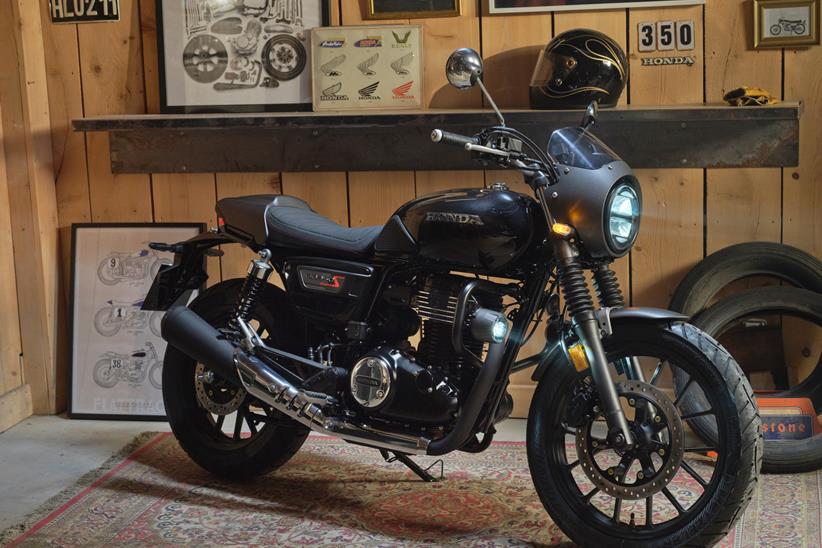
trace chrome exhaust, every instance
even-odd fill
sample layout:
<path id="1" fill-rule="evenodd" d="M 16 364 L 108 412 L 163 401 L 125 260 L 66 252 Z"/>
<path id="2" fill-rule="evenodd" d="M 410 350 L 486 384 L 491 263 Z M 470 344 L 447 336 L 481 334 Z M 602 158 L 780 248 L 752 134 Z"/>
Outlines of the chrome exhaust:
<path id="1" fill-rule="evenodd" d="M 234 352 L 234 360 L 240 379 L 248 393 L 254 396 L 283 414 L 317 432 L 324 433 L 355 443 L 407 454 L 426 454 L 430 439 L 379 430 L 365 425 L 358 425 L 344 419 L 326 416 L 315 397 L 307 395 L 305 391 L 297 388 L 258 359 L 238 349 Z"/>

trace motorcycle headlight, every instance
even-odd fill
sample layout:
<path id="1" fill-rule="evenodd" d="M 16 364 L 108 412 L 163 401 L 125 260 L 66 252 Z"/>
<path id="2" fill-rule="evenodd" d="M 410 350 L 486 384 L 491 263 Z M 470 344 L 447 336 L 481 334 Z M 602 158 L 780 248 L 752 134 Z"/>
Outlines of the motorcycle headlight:
<path id="1" fill-rule="evenodd" d="M 639 194 L 635 186 L 629 183 L 619 183 L 610 192 L 606 207 L 605 231 L 609 247 L 618 254 L 626 252 L 634 243 L 638 234 L 641 211 L 641 202 Z"/>

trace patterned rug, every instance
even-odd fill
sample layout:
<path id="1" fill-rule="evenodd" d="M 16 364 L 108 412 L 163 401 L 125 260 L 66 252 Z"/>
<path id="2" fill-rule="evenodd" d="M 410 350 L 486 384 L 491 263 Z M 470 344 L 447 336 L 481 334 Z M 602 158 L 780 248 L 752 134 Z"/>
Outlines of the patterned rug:
<path id="1" fill-rule="evenodd" d="M 547 516 L 532 487 L 523 443 L 495 443 L 482 455 L 455 453 L 445 458 L 446 482 L 425 485 L 398 463 L 384 463 L 376 451 L 325 438 L 310 438 L 300 453 L 281 470 L 257 481 L 241 484 L 224 482 L 206 473 L 191 462 L 169 434 L 144 434 L 117 456 L 47 504 L 24 523 L 0 535 L 0 544 L 11 546 L 60 546 L 149 545 L 157 547 L 186 543 L 201 546 L 231 546 L 264 545 L 289 546 L 319 545 L 326 546 L 374 545 L 389 546 L 450 545 L 472 546 L 571 545 Z M 760 490 L 737 528 L 720 546 L 820 546 L 822 473 L 763 477 Z M 427 465 L 434 459 L 419 459 Z"/>

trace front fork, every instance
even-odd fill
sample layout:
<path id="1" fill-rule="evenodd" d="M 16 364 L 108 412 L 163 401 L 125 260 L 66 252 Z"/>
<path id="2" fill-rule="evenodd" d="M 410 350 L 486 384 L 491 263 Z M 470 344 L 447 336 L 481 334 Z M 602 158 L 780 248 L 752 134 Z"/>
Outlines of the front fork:
<path id="1" fill-rule="evenodd" d="M 599 323 L 595 313 L 594 303 L 576 253 L 566 236 L 554 235 L 554 251 L 558 266 L 558 278 L 577 336 L 585 348 L 592 375 L 608 427 L 608 439 L 617 448 L 631 448 L 634 442 L 627 419 L 619 402 L 619 397 L 608 366 L 609 362 L 605 353 Z M 555 225 L 555 220 L 548 206 L 547 185 L 532 181 L 547 223 L 552 232 Z"/>
<path id="2" fill-rule="evenodd" d="M 573 327 L 586 352 L 592 375 L 608 427 L 608 438 L 616 448 L 630 448 L 634 442 L 627 419 L 619 402 L 619 397 L 608 366 L 609 362 L 604 350 L 600 325 L 595 313 L 594 303 L 581 267 L 571 244 L 566 239 L 557 239 L 554 246 L 558 264 L 558 277 L 565 301 L 573 322 Z"/>

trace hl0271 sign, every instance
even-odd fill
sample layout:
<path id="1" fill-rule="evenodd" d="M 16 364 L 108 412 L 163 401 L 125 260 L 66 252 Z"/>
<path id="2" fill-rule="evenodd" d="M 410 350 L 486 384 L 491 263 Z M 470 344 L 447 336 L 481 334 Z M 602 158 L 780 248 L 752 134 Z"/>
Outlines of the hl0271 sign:
<path id="1" fill-rule="evenodd" d="M 49 9 L 53 23 L 75 23 L 105 21 L 115 21 L 119 20 L 120 14 L 120 0 L 49 0 Z"/>

